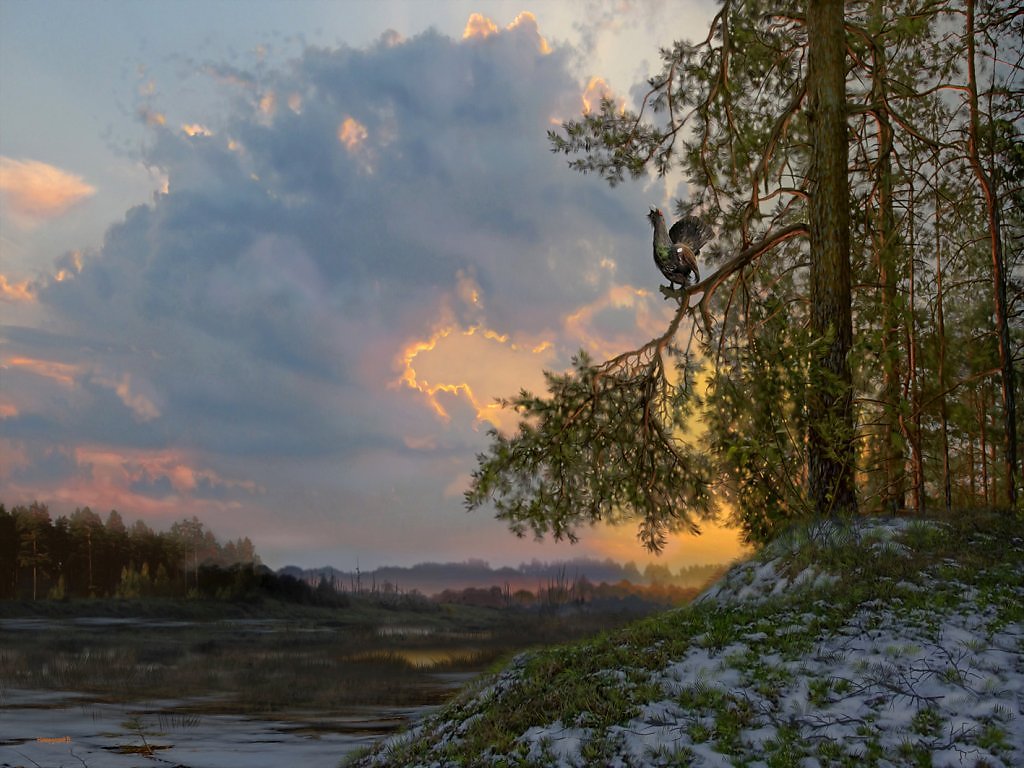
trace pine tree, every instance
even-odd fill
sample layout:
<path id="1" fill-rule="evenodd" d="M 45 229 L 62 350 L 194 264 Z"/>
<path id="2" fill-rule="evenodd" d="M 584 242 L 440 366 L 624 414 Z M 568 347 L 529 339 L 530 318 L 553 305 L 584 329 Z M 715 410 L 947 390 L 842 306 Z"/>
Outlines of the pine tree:
<path id="1" fill-rule="evenodd" d="M 1000 192 L 997 168 L 1012 167 L 1020 136 L 1021 15 L 1001 0 L 983 6 L 900 2 L 813 0 L 767 3 L 724 0 L 704 40 L 661 51 L 664 65 L 635 112 L 610 102 L 549 134 L 553 150 L 570 155 L 570 166 L 616 184 L 631 176 L 681 169 L 697 191 L 678 214 L 695 215 L 719 233 L 709 257 L 717 269 L 683 294 L 679 311 L 664 337 L 598 365 L 580 355 L 571 374 L 549 376 L 547 398 L 525 393 L 508 401 L 525 419 L 510 438 L 494 432 L 465 499 L 471 509 L 491 501 L 515 531 L 571 537 L 581 521 L 639 519 L 641 540 L 656 550 L 666 531 L 712 512 L 715 498 L 731 503 L 748 537 L 762 540 L 793 517 L 905 508 L 909 477 L 913 508 L 922 513 L 931 499 L 991 499 L 999 482 L 1011 500 L 1016 481 L 1014 360 L 1020 357 L 1020 292 L 1011 286 L 1021 249 L 1001 249 L 1010 194 Z M 984 301 L 976 291 L 982 239 L 988 242 L 995 301 Z M 681 433 L 698 414 L 708 429 L 702 446 L 686 443 Z M 984 414 L 994 375 L 1002 388 L 997 420 Z M 989 82 L 985 87 L 971 67 L 986 46 Z M 702 367 L 709 383 L 706 398 L 697 398 L 691 385 Z M 997 479 L 993 449 L 1001 435 L 1005 464 Z M 617 454 L 601 441 L 611 434 L 624 441 Z M 999 371 L 984 368 L 994 349 Z M 1007 296 L 1000 299 L 1000 268 Z M 973 394 L 974 408 L 960 407 Z"/>

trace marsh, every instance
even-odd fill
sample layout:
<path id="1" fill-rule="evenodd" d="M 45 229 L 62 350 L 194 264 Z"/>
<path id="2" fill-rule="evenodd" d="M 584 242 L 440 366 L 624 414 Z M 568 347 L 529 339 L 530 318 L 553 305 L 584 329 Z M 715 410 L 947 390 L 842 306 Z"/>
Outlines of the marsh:
<path id="1" fill-rule="evenodd" d="M 279 765 L 283 750 L 293 764 L 333 767 L 346 754 L 416 722 L 453 695 L 467 680 L 524 648 L 583 636 L 626 621 L 626 615 L 582 614 L 574 616 L 450 606 L 415 613 L 359 604 L 342 611 L 306 607 L 170 601 L 162 606 L 126 604 L 122 601 L 85 601 L 76 605 L 50 604 L 51 613 L 11 610 L 0 621 L 0 767 L 85 764 L 90 768 L 137 766 L 140 754 L 190 768 Z"/>

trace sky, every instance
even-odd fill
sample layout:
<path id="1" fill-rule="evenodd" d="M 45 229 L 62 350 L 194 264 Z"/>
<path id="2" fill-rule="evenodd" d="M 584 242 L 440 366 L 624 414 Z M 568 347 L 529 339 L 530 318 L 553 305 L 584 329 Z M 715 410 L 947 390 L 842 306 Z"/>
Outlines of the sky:
<path id="1" fill-rule="evenodd" d="M 648 178 L 616 186 L 577 173 L 549 149 L 546 132 L 606 95 L 634 106 L 644 79 L 658 70 L 657 48 L 705 30 L 713 8 L 709 0 L 585 2 L 226 1 L 0 0 L 0 500 L 9 506 L 39 499 L 57 516 L 86 505 L 161 528 L 196 515 L 222 539 L 248 536 L 269 565 L 368 567 L 483 558 L 495 565 L 590 556 L 649 562 L 631 527 L 584 529 L 579 545 L 516 539 L 489 511 L 465 512 L 461 497 L 491 428 L 512 429 L 516 419 L 493 402 L 524 387 L 543 392 L 542 370 L 563 370 L 580 347 L 600 359 L 640 344 L 663 330 L 671 315 L 650 257 L 648 207 L 687 197 L 685 180 Z M 673 539 L 660 561 L 671 566 L 727 561 L 737 555 L 736 532 L 711 528 L 702 537 Z"/>

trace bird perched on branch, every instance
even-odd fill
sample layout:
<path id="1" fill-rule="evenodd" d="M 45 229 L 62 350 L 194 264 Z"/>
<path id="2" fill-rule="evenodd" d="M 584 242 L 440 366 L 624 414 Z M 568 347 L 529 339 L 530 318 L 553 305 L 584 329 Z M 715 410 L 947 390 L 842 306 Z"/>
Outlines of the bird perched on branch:
<path id="1" fill-rule="evenodd" d="M 654 261 L 662 273 L 671 283 L 685 286 L 689 284 L 692 275 L 694 283 L 699 282 L 700 278 L 696 258 L 702 246 L 711 238 L 712 232 L 705 224 L 695 217 L 689 216 L 682 218 L 669 229 L 660 210 L 652 207 L 648 217 L 654 229 L 653 244 Z"/>

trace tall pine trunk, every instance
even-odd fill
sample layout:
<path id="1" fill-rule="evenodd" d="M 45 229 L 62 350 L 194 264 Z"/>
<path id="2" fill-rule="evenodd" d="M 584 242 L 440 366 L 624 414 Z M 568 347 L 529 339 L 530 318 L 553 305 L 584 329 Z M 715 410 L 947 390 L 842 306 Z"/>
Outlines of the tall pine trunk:
<path id="1" fill-rule="evenodd" d="M 951 492 L 951 480 L 948 423 L 946 353 L 947 347 L 945 331 L 942 250 L 942 225 L 941 221 L 942 203 L 938 178 L 939 167 L 939 156 L 936 151 L 933 162 L 934 170 L 935 205 L 934 209 L 936 293 L 937 372 L 939 392 L 939 409 L 941 430 L 943 502 L 946 513 L 950 513 L 952 505 Z"/>
<path id="2" fill-rule="evenodd" d="M 909 185 L 908 207 L 909 233 L 908 283 L 909 287 L 908 308 L 906 315 L 907 355 L 907 375 L 906 392 L 910 403 L 911 417 L 911 428 L 904 427 L 911 449 L 911 457 L 914 482 L 913 488 L 914 508 L 918 515 L 925 514 L 925 500 L 924 461 L 922 449 L 921 401 L 917 370 L 917 335 L 915 314 L 916 302 L 915 292 L 916 270 L 915 213 L 914 180 L 911 178 Z"/>
<path id="3" fill-rule="evenodd" d="M 1016 428 L 1015 376 L 1007 315 L 1007 296 L 1005 268 L 1002 254 L 1000 210 L 996 187 L 992 175 L 982 165 L 979 143 L 980 123 L 979 95 L 975 61 L 976 55 L 975 30 L 975 0 L 966 0 L 966 27 L 969 118 L 968 156 L 985 201 L 988 221 L 990 250 L 992 265 L 995 316 L 1001 374 L 1004 428 L 1004 462 L 1006 479 L 1007 501 L 1011 508 L 1015 505 L 1017 497 L 1018 448 Z"/>
<path id="4" fill-rule="evenodd" d="M 852 342 L 849 187 L 848 182 L 848 146 L 844 4 L 842 0 L 807 0 L 809 118 L 811 135 L 809 224 L 810 240 L 811 323 L 814 336 L 823 342 L 814 362 L 814 377 L 809 398 L 808 473 L 810 499 L 818 516 L 855 513 L 852 378 L 849 359 Z"/>
<path id="5" fill-rule="evenodd" d="M 884 479 L 881 501 L 883 510 L 891 514 L 903 512 L 906 501 L 905 447 L 900 427 L 902 404 L 899 370 L 899 341 L 900 321 L 897 303 L 897 257 L 898 245 L 893 202 L 892 131 L 886 103 L 887 54 L 884 43 L 876 42 L 873 49 L 872 100 L 874 105 L 878 154 L 872 173 L 875 178 L 875 192 L 877 203 L 874 231 L 874 249 L 876 253 L 882 306 L 881 321 L 881 359 L 883 375 L 882 411 L 880 445 Z M 884 8 L 882 0 L 875 0 L 872 6 L 869 30 L 873 40 L 877 40 L 884 25 Z"/>

